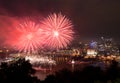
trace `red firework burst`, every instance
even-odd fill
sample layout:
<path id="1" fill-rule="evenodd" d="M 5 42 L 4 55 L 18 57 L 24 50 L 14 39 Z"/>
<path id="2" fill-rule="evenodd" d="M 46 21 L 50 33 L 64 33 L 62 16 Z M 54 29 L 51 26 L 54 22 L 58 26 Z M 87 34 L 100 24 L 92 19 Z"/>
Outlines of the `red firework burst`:
<path id="1" fill-rule="evenodd" d="M 57 49 L 63 48 L 68 46 L 73 39 L 73 35 L 74 33 L 72 29 L 73 25 L 72 25 L 71 21 L 61 14 L 52 14 L 50 15 L 45 19 L 40 23 L 42 24 L 36 24 L 34 21 L 26 20 L 18 25 L 17 26 L 17 27 L 12 30 L 13 31 L 8 32 L 8 35 L 6 40 L 6 44 L 12 47 L 13 47 L 21 52 L 22 51 L 27 53 L 28 52 L 34 52 L 38 50 L 39 48 L 43 48 L 43 46 L 48 47 L 46 48 Z"/>
<path id="2" fill-rule="evenodd" d="M 73 35 L 74 33 L 72 29 L 73 25 L 72 25 L 71 21 L 61 14 L 53 14 L 49 15 L 43 22 L 42 20 L 42 27 L 44 28 L 42 28 L 44 32 L 45 42 L 45 46 L 47 46 L 54 49 L 58 49 L 60 48 L 67 47 L 67 46 L 71 41 L 73 39 Z"/>
<path id="3" fill-rule="evenodd" d="M 29 52 L 33 52 L 37 50 L 42 46 L 42 41 L 43 37 L 41 35 L 42 32 L 41 31 L 40 26 L 35 23 L 36 22 L 30 21 L 26 21 L 26 22 L 19 24 L 17 28 L 14 30 L 13 31 L 12 36 L 11 34 L 12 37 L 9 41 L 11 46 L 14 47 L 14 48 L 19 50 L 20 51 Z"/>

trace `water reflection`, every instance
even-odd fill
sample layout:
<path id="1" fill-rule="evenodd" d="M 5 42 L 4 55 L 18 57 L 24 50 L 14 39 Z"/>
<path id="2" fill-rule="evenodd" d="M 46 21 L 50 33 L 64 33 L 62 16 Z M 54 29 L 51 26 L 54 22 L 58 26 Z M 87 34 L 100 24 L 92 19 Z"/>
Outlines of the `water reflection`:
<path id="1" fill-rule="evenodd" d="M 67 69 L 71 71 L 77 70 L 81 70 L 82 69 L 90 63 L 87 63 L 83 62 L 85 63 L 75 64 L 60 64 L 48 69 L 38 70 L 36 72 L 35 76 L 39 77 L 38 78 L 38 79 L 43 80 L 49 75 L 51 74 L 55 74 L 55 72 L 57 72 L 63 69 Z"/>

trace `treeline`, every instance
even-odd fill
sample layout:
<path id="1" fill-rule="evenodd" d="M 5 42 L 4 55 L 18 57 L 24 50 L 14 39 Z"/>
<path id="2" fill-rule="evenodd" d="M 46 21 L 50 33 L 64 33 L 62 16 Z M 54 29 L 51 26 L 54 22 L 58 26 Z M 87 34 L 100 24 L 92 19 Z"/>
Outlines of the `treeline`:
<path id="1" fill-rule="evenodd" d="M 45 80 L 43 81 L 39 80 L 38 78 L 34 76 L 35 72 L 34 68 L 33 70 L 31 64 L 30 65 L 29 61 L 25 61 L 25 59 L 20 59 L 14 62 L 8 63 L 2 63 L 0 67 L 0 83 L 120 83 L 120 69 L 117 62 L 113 60 L 110 67 L 105 70 L 102 70 L 98 65 L 97 67 L 93 66 L 88 66 L 86 67 L 82 70 L 71 71 L 67 69 L 64 69 L 60 71 L 55 73 L 55 75 L 51 75 L 47 76 Z"/>

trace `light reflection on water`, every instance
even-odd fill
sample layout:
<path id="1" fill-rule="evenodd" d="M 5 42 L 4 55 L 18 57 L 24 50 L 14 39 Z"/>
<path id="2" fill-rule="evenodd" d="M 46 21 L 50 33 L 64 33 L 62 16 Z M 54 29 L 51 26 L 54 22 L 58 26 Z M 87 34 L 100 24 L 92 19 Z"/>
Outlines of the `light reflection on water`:
<path id="1" fill-rule="evenodd" d="M 35 74 L 36 77 L 37 75 L 38 79 L 43 80 L 45 80 L 46 77 L 51 74 L 55 74 L 55 72 L 57 72 L 63 69 L 67 69 L 72 71 L 76 70 L 80 70 L 84 68 L 84 67 L 88 65 L 89 64 L 83 63 L 85 64 L 81 63 L 83 64 L 63 64 L 57 65 L 54 67 L 53 67 L 50 69 L 44 70 L 46 69 L 42 70 L 37 70 Z"/>
<path id="2" fill-rule="evenodd" d="M 40 70 L 36 71 L 35 77 L 36 75 L 38 79 L 43 80 L 48 76 L 46 75 L 50 75 L 48 73 L 44 71 L 38 71 Z"/>

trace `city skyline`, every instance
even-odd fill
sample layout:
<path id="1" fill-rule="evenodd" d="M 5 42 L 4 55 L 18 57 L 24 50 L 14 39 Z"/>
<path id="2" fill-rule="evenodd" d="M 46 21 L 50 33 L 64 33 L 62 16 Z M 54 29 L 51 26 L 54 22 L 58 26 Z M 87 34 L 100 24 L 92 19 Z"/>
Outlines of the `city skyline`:
<path id="1" fill-rule="evenodd" d="M 120 81 L 120 38 L 119 40 L 120 35 L 119 31 L 120 25 L 120 10 L 119 12 L 120 4 L 120 0 L 0 0 L 0 82 L 5 83 L 14 83 L 18 82 L 23 83 L 74 83 L 78 82 L 79 83 L 116 83 Z"/>

